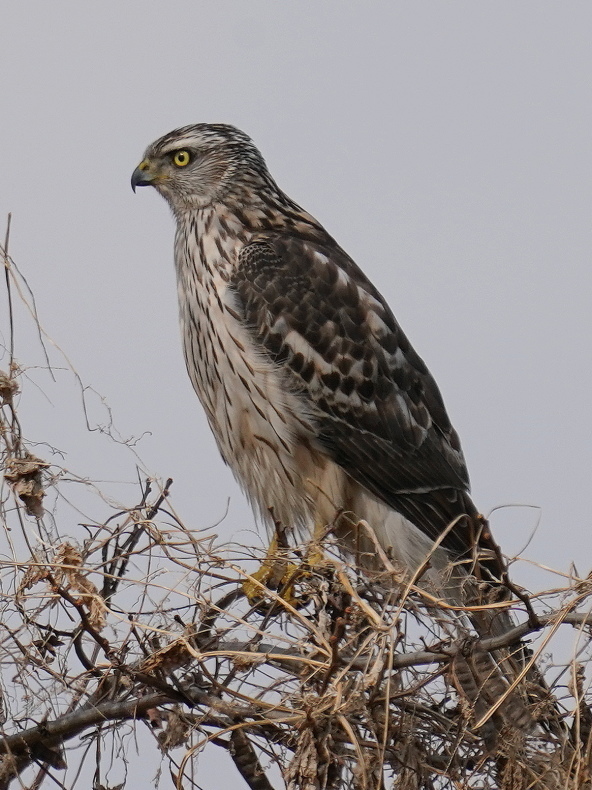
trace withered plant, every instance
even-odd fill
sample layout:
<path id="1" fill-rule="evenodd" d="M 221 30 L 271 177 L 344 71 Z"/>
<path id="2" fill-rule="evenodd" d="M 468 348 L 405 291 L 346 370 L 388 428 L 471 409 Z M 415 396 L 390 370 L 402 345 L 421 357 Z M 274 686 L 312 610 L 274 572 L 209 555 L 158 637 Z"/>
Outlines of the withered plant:
<path id="1" fill-rule="evenodd" d="M 37 327 L 34 303 L 8 252 L 6 242 L 2 251 L 6 278 L 3 371 L 0 375 L 1 549 L 0 643 L 1 691 L 0 788 L 89 787 L 99 790 L 142 787 L 149 783 L 178 788 L 220 786 L 200 772 L 200 757 L 207 751 L 223 750 L 238 769 L 236 784 L 259 790 L 298 790 L 460 788 L 590 788 L 591 724 L 588 684 L 591 579 L 550 574 L 555 586 L 532 595 L 510 584 L 507 599 L 490 605 L 512 608 L 517 626 L 507 634 L 477 641 L 461 611 L 454 611 L 422 586 L 421 577 L 408 581 L 386 555 L 380 556 L 383 572 L 370 578 L 338 554 L 329 528 L 322 560 L 311 561 L 307 545 L 283 550 L 284 575 L 276 590 L 260 586 L 260 597 L 245 597 L 243 583 L 255 567 L 253 549 L 218 542 L 212 531 L 178 517 L 170 502 L 171 480 L 141 479 L 126 508 L 115 504 L 104 488 L 66 470 L 57 451 L 41 444 L 43 436 L 30 437 L 19 418 L 19 393 L 30 384 L 24 360 L 17 361 L 13 328 L 15 302 L 25 306 Z M 527 707 L 531 723 L 525 730 L 503 715 L 504 705 L 516 694 Z M 503 662 L 521 650 L 524 668 L 513 684 L 504 679 Z M 85 489 L 84 519 L 71 497 L 72 485 Z M 156 754 L 157 775 L 141 769 Z M 545 677 L 547 693 L 532 680 Z M 551 648 L 564 656 L 560 661 L 551 659 Z M 531 639 L 526 651 L 519 642 Z"/>

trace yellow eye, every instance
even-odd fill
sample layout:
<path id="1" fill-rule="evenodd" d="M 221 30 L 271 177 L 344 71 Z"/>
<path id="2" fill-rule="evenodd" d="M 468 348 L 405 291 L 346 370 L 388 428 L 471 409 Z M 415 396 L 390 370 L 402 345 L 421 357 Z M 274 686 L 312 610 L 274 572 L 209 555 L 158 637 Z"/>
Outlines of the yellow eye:
<path id="1" fill-rule="evenodd" d="M 178 167 L 184 167 L 188 165 L 190 161 L 191 157 L 190 152 L 186 150 L 180 150 L 175 153 L 173 157 L 173 163 Z"/>

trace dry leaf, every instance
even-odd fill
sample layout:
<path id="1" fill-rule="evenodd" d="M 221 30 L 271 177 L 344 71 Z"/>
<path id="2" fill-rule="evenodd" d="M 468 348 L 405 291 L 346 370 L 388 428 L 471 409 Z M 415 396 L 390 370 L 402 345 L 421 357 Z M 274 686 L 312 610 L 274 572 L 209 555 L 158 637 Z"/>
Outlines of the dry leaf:
<path id="1" fill-rule="evenodd" d="M 188 738 L 191 731 L 191 726 L 183 716 L 179 714 L 179 709 L 175 708 L 167 712 L 165 729 L 158 735 L 158 742 L 161 749 L 164 752 L 186 744 Z"/>
<path id="2" fill-rule="evenodd" d="M 318 780 L 318 756 L 315 741 L 312 731 L 308 728 L 301 730 L 296 751 L 292 760 L 286 771 L 284 776 L 287 790 L 318 790 L 319 785 Z"/>
<path id="3" fill-rule="evenodd" d="M 195 658 L 195 651 L 191 650 L 183 636 L 174 641 L 150 655 L 147 659 L 140 664 L 140 670 L 145 673 L 151 673 L 158 669 L 168 673 L 191 663 Z"/>
<path id="4" fill-rule="evenodd" d="M 27 453 L 24 458 L 10 458 L 6 461 L 4 477 L 10 485 L 14 493 L 24 503 L 27 514 L 40 519 L 44 514 L 42 503 L 44 495 L 42 473 L 50 465 L 45 462 Z"/>
<path id="5" fill-rule="evenodd" d="M 55 555 L 56 577 L 59 583 L 67 582 L 71 590 L 79 594 L 80 601 L 88 610 L 88 618 L 90 623 L 97 631 L 101 631 L 105 624 L 105 618 L 106 606 L 96 587 L 81 570 L 83 566 L 83 560 L 78 550 L 68 541 L 60 545 Z"/>
<path id="6" fill-rule="evenodd" d="M 0 371 L 0 405 L 7 404 L 12 406 L 13 398 L 18 392 L 18 385 L 16 380 L 3 371 Z"/>

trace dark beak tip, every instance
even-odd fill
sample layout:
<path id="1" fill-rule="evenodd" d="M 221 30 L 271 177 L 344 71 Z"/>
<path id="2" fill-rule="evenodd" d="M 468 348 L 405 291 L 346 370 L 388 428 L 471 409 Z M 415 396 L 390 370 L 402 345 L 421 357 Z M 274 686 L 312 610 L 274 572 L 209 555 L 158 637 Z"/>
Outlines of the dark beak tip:
<path id="1" fill-rule="evenodd" d="M 147 179 L 145 172 L 136 167 L 133 173 L 131 179 L 131 187 L 135 194 L 137 186 L 146 186 L 151 184 L 152 178 L 148 177 Z"/>

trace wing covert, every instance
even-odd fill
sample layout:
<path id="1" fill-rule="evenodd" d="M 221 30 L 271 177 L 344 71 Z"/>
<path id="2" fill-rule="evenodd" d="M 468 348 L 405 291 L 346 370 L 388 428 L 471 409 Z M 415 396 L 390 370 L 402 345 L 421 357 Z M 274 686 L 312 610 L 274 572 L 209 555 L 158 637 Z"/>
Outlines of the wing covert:
<path id="1" fill-rule="evenodd" d="M 324 241 L 279 233 L 262 235 L 243 248 L 231 285 L 256 342 L 286 373 L 288 385 L 301 394 L 305 408 L 315 416 L 320 445 L 348 474 L 435 539 L 456 516 L 477 513 L 468 495 L 469 480 L 458 437 L 450 422 L 435 381 L 407 339 L 383 298 L 352 260 L 329 237 Z M 474 548 L 473 530 L 459 523 L 443 541 L 449 549 L 461 555 Z"/>

